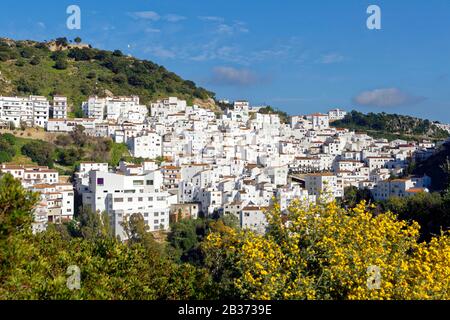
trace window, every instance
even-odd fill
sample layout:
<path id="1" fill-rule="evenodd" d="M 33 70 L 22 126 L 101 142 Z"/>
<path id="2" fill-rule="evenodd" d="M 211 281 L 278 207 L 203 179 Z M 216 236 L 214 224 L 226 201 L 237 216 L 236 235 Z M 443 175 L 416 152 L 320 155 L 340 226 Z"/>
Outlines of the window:
<path id="1" fill-rule="evenodd" d="M 154 181 L 152 180 L 146 180 L 146 184 L 149 185 L 154 185 Z"/>
<path id="2" fill-rule="evenodd" d="M 148 200 L 149 201 L 153 201 L 153 197 L 149 197 Z"/>
<path id="3" fill-rule="evenodd" d="M 155 217 L 158 217 L 159 215 L 158 211 L 157 213 L 156 211 L 154 214 Z"/>
<path id="4" fill-rule="evenodd" d="M 116 198 L 115 197 L 114 202 L 119 203 L 123 202 L 123 198 Z"/>
<path id="5" fill-rule="evenodd" d="M 97 185 L 99 185 L 103 186 L 104 184 L 104 178 L 97 178 Z"/>
<path id="6" fill-rule="evenodd" d="M 142 202 L 143 200 L 142 196 L 141 198 L 140 196 L 138 199 L 139 202 Z"/>
<path id="7" fill-rule="evenodd" d="M 128 202 L 133 202 L 133 198 L 128 198 Z"/>
<path id="8" fill-rule="evenodd" d="M 134 180 L 133 183 L 134 186 L 142 186 L 144 184 L 143 180 Z"/>

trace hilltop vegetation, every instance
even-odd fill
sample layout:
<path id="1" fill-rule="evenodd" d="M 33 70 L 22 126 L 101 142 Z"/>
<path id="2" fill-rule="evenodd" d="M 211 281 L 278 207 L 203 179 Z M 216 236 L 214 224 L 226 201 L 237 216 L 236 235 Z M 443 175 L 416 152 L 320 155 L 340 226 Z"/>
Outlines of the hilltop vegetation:
<path id="1" fill-rule="evenodd" d="M 415 165 L 414 172 L 412 173 L 419 175 L 423 175 L 425 174 L 432 178 L 432 189 L 439 191 L 443 190 L 449 186 L 449 181 L 445 178 L 450 168 L 448 160 L 450 159 L 450 144 L 445 142 L 439 149 L 436 153 L 426 160 Z"/>
<path id="2" fill-rule="evenodd" d="M 385 138 L 389 140 L 399 139 L 412 140 L 430 139 L 435 140 L 440 140 L 448 138 L 450 136 L 448 132 L 439 128 L 430 121 L 409 116 L 395 114 L 379 113 L 370 113 L 366 114 L 353 110 L 342 120 L 332 122 L 331 126 L 367 132 L 370 135 L 376 138 Z"/>
<path id="3" fill-rule="evenodd" d="M 117 166 L 120 160 L 124 159 L 128 160 L 129 156 L 128 147 L 124 144 L 114 143 L 111 138 L 91 137 L 84 134 L 83 128 L 79 126 L 71 134 L 63 134 L 57 135 L 54 141 L 45 141 L 38 139 L 21 138 L 8 133 L 0 134 L 0 163 L 16 163 L 35 164 L 57 169 L 64 175 L 72 175 L 79 163 L 83 161 L 108 162 L 112 166 Z"/>
<path id="4" fill-rule="evenodd" d="M 81 116 L 80 104 L 90 95 L 138 95 L 143 103 L 147 103 L 156 99 L 170 96 L 174 96 L 211 107 L 215 94 L 197 86 L 193 81 L 185 80 L 161 66 L 149 61 L 127 56 L 118 50 L 113 52 L 80 45 L 71 45 L 67 39 L 60 38 L 50 43 L 43 43 L 31 41 L 16 41 L 0 38 L 0 95 L 42 95 L 50 98 L 55 95 L 63 95 L 68 97 L 74 116 Z"/>

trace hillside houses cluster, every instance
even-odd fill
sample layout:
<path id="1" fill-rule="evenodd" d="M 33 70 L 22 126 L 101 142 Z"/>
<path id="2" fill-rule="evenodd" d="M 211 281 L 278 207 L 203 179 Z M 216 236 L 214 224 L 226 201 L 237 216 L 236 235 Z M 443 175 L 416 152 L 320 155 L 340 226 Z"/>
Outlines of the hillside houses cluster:
<path id="1" fill-rule="evenodd" d="M 59 175 L 58 171 L 44 166 L 4 164 L 0 164 L 0 172 L 10 174 L 21 182 L 22 186 L 26 189 L 39 194 L 39 200 L 34 215 L 34 221 L 32 225 L 33 232 L 44 231 L 47 227 L 48 223 L 52 223 L 59 224 L 73 220 L 74 210 L 74 189 L 72 184 L 67 182 L 67 179 Z"/>
<path id="2" fill-rule="evenodd" d="M 142 158 L 142 164 L 121 163 L 117 168 L 109 168 L 106 163 L 82 163 L 75 177 L 75 189 L 82 199 L 83 206 L 99 212 L 107 212 L 116 235 L 125 237 L 122 223 L 134 213 L 140 213 L 151 231 L 168 230 L 170 221 L 202 215 L 225 214 L 235 215 L 242 227 L 263 232 L 266 224 L 264 212 L 276 200 L 284 211 L 296 199 L 305 204 L 316 202 L 320 198 L 327 200 L 344 197 L 345 187 L 369 188 L 376 200 L 383 200 L 393 196 L 405 197 L 418 192 L 427 192 L 431 182 L 428 177 L 407 177 L 400 179 L 412 158 L 424 159 L 433 154 L 436 146 L 431 142 L 416 143 L 400 140 L 374 139 L 366 134 L 330 126 L 330 122 L 345 118 L 346 112 L 336 108 L 326 113 L 292 116 L 287 124 L 282 123 L 278 114 L 264 114 L 245 101 L 237 101 L 220 115 L 198 106 L 188 106 L 186 101 L 173 97 L 154 102 L 148 107 L 140 104 L 138 97 L 119 97 L 107 98 L 91 97 L 83 105 L 84 119 L 49 118 L 43 127 L 52 132 L 70 132 L 78 125 L 84 126 L 86 134 L 102 137 L 111 137 L 115 142 L 127 144 L 133 157 Z M 55 111 L 55 100 L 52 104 Z"/>

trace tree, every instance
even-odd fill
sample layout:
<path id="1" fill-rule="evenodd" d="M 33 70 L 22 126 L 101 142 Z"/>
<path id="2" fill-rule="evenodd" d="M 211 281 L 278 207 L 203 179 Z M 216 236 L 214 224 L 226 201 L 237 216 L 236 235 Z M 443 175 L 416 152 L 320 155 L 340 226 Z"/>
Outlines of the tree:
<path id="1" fill-rule="evenodd" d="M 446 233 L 427 242 L 418 242 L 419 227 L 417 223 L 398 220 L 394 214 L 388 212 L 374 216 L 364 202 L 351 210 L 342 209 L 335 203 L 313 205 L 308 207 L 297 201 L 288 210 L 287 215 L 283 215 L 278 204 L 266 214 L 269 226 L 268 233 L 263 235 L 244 230 L 238 231 L 231 228 L 226 228 L 219 232 L 210 233 L 202 247 L 204 251 L 206 264 L 217 284 L 212 291 L 226 294 L 224 298 L 257 299 L 355 299 L 359 300 L 372 299 L 449 299 L 450 279 L 450 261 L 446 258 L 450 253 L 450 238 Z M 381 274 L 381 281 L 372 282 L 372 270 Z"/>
<path id="2" fill-rule="evenodd" d="M 29 157 L 40 166 L 48 166 L 49 168 L 53 168 L 54 162 L 54 149 L 53 145 L 47 142 L 39 140 L 34 140 L 24 145 L 21 150 L 23 155 L 25 155 Z"/>
<path id="3" fill-rule="evenodd" d="M 105 239 L 112 238 L 112 232 L 110 226 L 108 213 L 101 213 L 93 212 L 89 207 L 83 207 L 81 210 L 79 215 L 76 220 L 77 220 L 78 224 L 71 226 L 71 232 L 74 236 L 82 238 L 86 240 L 91 240 Z"/>
<path id="4" fill-rule="evenodd" d="M 75 43 L 80 44 L 82 41 L 83 40 L 79 37 L 76 37 L 74 40 Z"/>
<path id="5" fill-rule="evenodd" d="M 140 214 L 133 214 L 130 216 L 125 218 L 121 224 L 127 237 L 128 243 L 132 245 L 139 244 L 143 246 L 151 256 L 163 258 L 164 254 L 164 246 L 156 242 L 156 241 L 152 233 L 149 232 L 149 226 L 145 222 L 144 217 Z"/>
<path id="6" fill-rule="evenodd" d="M 180 222 L 176 223 L 171 226 L 171 231 L 168 238 L 169 242 L 172 247 L 178 251 L 179 255 L 182 259 L 187 259 L 190 251 L 198 246 L 199 242 L 199 238 L 197 234 L 197 228 L 199 228 L 202 222 L 201 220 L 181 220 Z"/>
<path id="7" fill-rule="evenodd" d="M 16 150 L 15 146 L 16 142 L 17 139 L 11 134 L 6 133 L 8 134 L 4 134 L 0 135 L 0 163 L 8 162 L 12 160 L 12 159 L 16 154 Z"/>
<path id="8" fill-rule="evenodd" d="M 445 189 L 446 189 L 450 188 L 450 158 L 447 156 L 444 162 L 440 167 L 446 176 L 446 178 Z"/>
<path id="9" fill-rule="evenodd" d="M 56 145 L 65 147 L 68 146 L 73 143 L 73 141 L 70 135 L 62 134 L 61 134 L 57 136 L 55 141 Z"/>
<path id="10" fill-rule="evenodd" d="M 450 230 L 450 212 L 446 204 L 446 196 L 436 193 L 421 192 L 407 198 L 391 197 L 388 201 L 381 203 L 384 210 L 388 210 L 398 215 L 399 218 L 408 221 L 417 221 L 421 227 L 421 239 L 428 240 L 435 235 L 440 234 L 441 230 Z"/>
<path id="11" fill-rule="evenodd" d="M 35 56 L 31 59 L 30 64 L 33 65 L 39 65 L 40 63 L 40 58 L 37 56 Z"/>
<path id="12" fill-rule="evenodd" d="M 72 49 L 71 49 L 68 54 L 68 57 L 71 58 L 75 59 L 77 61 L 88 61 L 94 58 L 95 54 L 91 49 L 85 48 L 82 49 L 76 48 Z"/>
<path id="13" fill-rule="evenodd" d="M 78 150 L 72 147 L 73 148 L 64 149 L 60 149 L 59 152 L 59 163 L 66 166 L 72 166 L 79 160 L 81 160 L 82 154 L 83 156 L 82 149 Z"/>
<path id="14" fill-rule="evenodd" d="M 93 79 L 97 78 L 97 75 L 95 71 L 91 71 L 87 74 L 87 78 L 89 79 Z"/>
<path id="15" fill-rule="evenodd" d="M 34 53 L 33 49 L 29 47 L 27 47 L 23 48 L 20 52 L 20 54 L 22 58 L 26 58 L 28 59 L 33 57 L 33 53 Z"/>
<path id="16" fill-rule="evenodd" d="M 353 208 L 363 201 L 365 201 L 369 203 L 373 202 L 373 198 L 372 194 L 370 190 L 366 188 L 361 189 L 353 186 L 345 188 L 344 195 L 343 204 L 349 208 Z"/>
<path id="17" fill-rule="evenodd" d="M 60 37 L 56 39 L 55 42 L 57 46 L 67 47 L 69 43 L 67 38 L 65 37 Z"/>
<path id="18" fill-rule="evenodd" d="M 13 178 L 13 176 L 8 173 L 0 176 L 0 238 L 2 238 L 18 231 L 30 229 L 33 218 L 32 210 L 37 202 L 38 198 L 37 194 L 24 189 L 19 181 Z"/>
<path id="19" fill-rule="evenodd" d="M 87 141 L 88 139 L 87 135 L 84 133 L 85 129 L 83 126 L 77 125 L 76 125 L 74 129 L 70 134 L 70 136 L 76 145 L 83 147 Z"/>
<path id="20" fill-rule="evenodd" d="M 30 81 L 23 78 L 20 78 L 17 82 L 17 90 L 19 93 L 36 95 L 39 94 L 39 89 L 36 83 L 30 82 Z"/>
<path id="21" fill-rule="evenodd" d="M 113 56 L 120 57 L 124 56 L 123 55 L 123 54 L 120 50 L 116 50 L 113 52 Z"/>
<path id="22" fill-rule="evenodd" d="M 19 67 L 23 67 L 25 64 L 25 60 L 23 59 L 18 59 L 15 64 L 15 65 Z"/>
<path id="23" fill-rule="evenodd" d="M 64 59 L 57 59 L 55 63 L 54 68 L 58 70 L 63 70 L 67 69 L 68 65 L 67 61 Z"/>

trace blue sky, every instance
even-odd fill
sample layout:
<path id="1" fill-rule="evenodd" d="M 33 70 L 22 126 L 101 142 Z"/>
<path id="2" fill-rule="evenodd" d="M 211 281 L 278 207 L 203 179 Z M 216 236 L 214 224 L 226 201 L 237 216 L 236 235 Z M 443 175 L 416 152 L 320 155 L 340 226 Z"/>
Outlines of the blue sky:
<path id="1" fill-rule="evenodd" d="M 105 1 L 18 1 L 2 0 L 0 14 L 0 36 L 18 39 L 49 40 L 63 35 L 71 39 L 79 35 L 85 42 L 104 49 L 119 49 L 128 54 L 154 61 L 216 93 L 218 98 L 248 99 L 254 104 L 269 104 L 293 114 L 302 114 L 317 111 L 325 111 L 332 107 L 370 111 L 409 114 L 450 123 L 450 0 L 412 0 L 408 1 L 312 0 L 149 0 Z M 382 13 L 382 30 L 367 30 L 367 7 L 372 4 L 379 5 Z M 73 3 L 81 8 L 81 30 L 68 30 L 66 8 Z"/>

